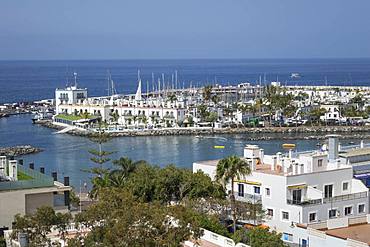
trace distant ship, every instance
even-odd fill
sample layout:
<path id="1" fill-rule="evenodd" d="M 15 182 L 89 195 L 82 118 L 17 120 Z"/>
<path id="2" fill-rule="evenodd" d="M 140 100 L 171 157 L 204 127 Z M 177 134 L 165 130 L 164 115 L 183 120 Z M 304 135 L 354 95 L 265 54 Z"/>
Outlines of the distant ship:
<path id="1" fill-rule="evenodd" d="M 301 75 L 298 73 L 291 73 L 291 76 L 290 77 L 294 79 L 301 78 Z"/>

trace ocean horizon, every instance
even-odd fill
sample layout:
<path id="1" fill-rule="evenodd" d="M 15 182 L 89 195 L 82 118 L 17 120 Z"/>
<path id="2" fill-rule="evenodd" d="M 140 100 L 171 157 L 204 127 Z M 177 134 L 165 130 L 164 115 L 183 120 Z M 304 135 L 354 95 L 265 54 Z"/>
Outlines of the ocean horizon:
<path id="1" fill-rule="evenodd" d="M 90 96 L 101 96 L 107 94 L 107 82 L 108 70 L 111 75 L 118 93 L 123 94 L 134 93 L 137 86 L 137 75 L 139 69 L 144 91 L 153 89 L 153 80 L 156 84 L 159 78 L 161 81 L 164 73 L 166 83 L 172 84 L 173 78 L 177 70 L 178 80 L 178 87 L 201 86 L 209 84 L 233 85 L 244 82 L 259 83 L 260 77 L 263 84 L 278 80 L 284 85 L 323 85 L 352 86 L 370 86 L 370 58 L 295 58 L 283 59 L 273 58 L 271 59 L 148 59 L 68 60 L 0 60 L 0 85 L 2 89 L 0 93 L 0 103 L 26 102 L 50 98 L 54 98 L 54 92 L 57 87 L 61 88 L 72 82 L 74 72 L 78 73 L 78 83 L 80 87 L 88 88 Z M 291 73 L 301 73 L 301 78 L 290 78 Z"/>

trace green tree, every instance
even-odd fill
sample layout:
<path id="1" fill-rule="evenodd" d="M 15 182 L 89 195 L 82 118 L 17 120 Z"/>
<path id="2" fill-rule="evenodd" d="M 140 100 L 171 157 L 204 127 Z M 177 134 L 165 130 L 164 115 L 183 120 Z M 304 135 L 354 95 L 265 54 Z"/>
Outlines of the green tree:
<path id="1" fill-rule="evenodd" d="M 281 238 L 281 234 L 277 233 L 276 231 L 272 231 L 270 232 L 268 228 L 256 227 L 254 227 L 248 230 L 242 229 L 238 231 L 234 234 L 233 239 L 236 243 L 241 242 L 247 244 L 251 246 L 266 247 L 274 246 L 275 247 L 285 247 L 288 245 L 285 245 Z"/>
<path id="2" fill-rule="evenodd" d="M 98 190 L 103 187 L 108 186 L 109 180 L 109 169 L 103 166 L 112 159 L 108 158 L 113 152 L 103 150 L 103 144 L 111 140 L 110 136 L 101 129 L 101 124 L 99 124 L 98 132 L 91 136 L 90 140 L 98 145 L 98 149 L 92 149 L 88 151 L 92 156 L 90 159 L 96 166 L 87 171 L 91 173 L 95 176 L 91 179 L 93 187 L 89 195 L 93 198 L 96 198 Z"/>
<path id="3" fill-rule="evenodd" d="M 66 229 L 72 218 L 70 214 L 55 213 L 54 209 L 47 206 L 43 206 L 38 208 L 34 214 L 21 216 L 20 214 L 15 215 L 13 227 L 13 231 L 11 237 L 16 240 L 19 234 L 26 234 L 28 238 L 29 244 L 30 247 L 48 246 L 53 246 L 54 243 L 49 239 L 47 235 L 52 231 L 52 227 L 54 227 L 58 230 L 62 240 L 65 240 Z"/>
<path id="4" fill-rule="evenodd" d="M 197 106 L 197 111 L 202 121 L 204 121 L 209 114 L 208 107 L 206 105 L 202 104 Z"/>
<path id="5" fill-rule="evenodd" d="M 252 173 L 249 166 L 245 160 L 243 160 L 237 156 L 233 155 L 220 160 L 217 165 L 216 172 L 216 181 L 221 182 L 224 187 L 231 181 L 231 192 L 230 197 L 231 207 L 233 222 L 233 231 L 236 232 L 236 227 L 237 213 L 234 190 L 234 184 L 235 178 L 239 179 L 243 176 L 246 176 Z"/>
<path id="6" fill-rule="evenodd" d="M 199 226 L 198 216 L 195 212 L 180 205 L 176 205 L 169 207 L 156 202 L 148 203 L 137 201 L 133 195 L 125 190 L 119 189 L 106 188 L 102 192 L 101 199 L 95 204 L 89 207 L 88 210 L 76 216 L 76 221 L 81 224 L 90 228 L 91 230 L 83 239 L 85 246 L 103 246 L 107 247 L 142 246 L 154 247 L 165 246 L 180 246 L 186 240 L 191 238 L 196 239 L 200 237 L 202 232 Z"/>
<path id="7" fill-rule="evenodd" d="M 316 122 L 317 122 L 318 125 L 320 125 L 320 117 L 324 115 L 327 111 L 323 108 L 315 108 L 311 110 L 308 114 L 310 118 L 311 123 Z"/>
<path id="8" fill-rule="evenodd" d="M 210 85 L 208 85 L 204 87 L 203 90 L 203 98 L 205 101 L 209 101 L 211 99 L 212 95 L 212 86 Z"/>
<path id="9" fill-rule="evenodd" d="M 172 103 L 176 101 L 177 99 L 176 94 L 172 93 L 174 94 L 171 94 L 167 96 L 167 100 L 171 102 Z"/>

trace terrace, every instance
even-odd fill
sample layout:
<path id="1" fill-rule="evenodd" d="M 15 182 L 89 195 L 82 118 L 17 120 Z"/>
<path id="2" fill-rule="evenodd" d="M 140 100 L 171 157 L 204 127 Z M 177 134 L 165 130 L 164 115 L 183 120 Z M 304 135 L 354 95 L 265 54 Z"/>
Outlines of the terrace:
<path id="1" fill-rule="evenodd" d="M 28 168 L 21 165 L 17 165 L 18 171 L 18 177 L 17 175 L 18 180 L 16 181 L 1 181 L 0 184 L 0 191 L 12 190 L 23 189 L 28 189 L 37 188 L 50 187 L 54 186 L 54 182 L 53 178 Z"/>

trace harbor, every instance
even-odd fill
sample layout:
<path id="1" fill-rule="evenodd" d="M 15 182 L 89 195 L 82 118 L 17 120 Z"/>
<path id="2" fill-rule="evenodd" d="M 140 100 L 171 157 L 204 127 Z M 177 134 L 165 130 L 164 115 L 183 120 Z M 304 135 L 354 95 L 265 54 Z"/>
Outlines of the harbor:
<path id="1" fill-rule="evenodd" d="M 215 135 L 199 137 L 195 135 L 173 136 L 142 136 L 122 138 L 114 138 L 108 143 L 104 144 L 105 149 L 117 152 L 111 155 L 112 159 L 118 158 L 122 156 L 127 156 L 134 160 L 141 160 L 145 157 L 148 162 L 158 165 L 162 167 L 171 163 L 175 164 L 180 167 L 185 167 L 190 168 L 194 161 L 225 157 L 232 154 L 241 152 L 246 144 L 257 144 L 264 148 L 268 153 L 275 153 L 282 150 L 282 144 L 287 142 L 282 138 L 287 134 L 273 134 L 273 140 L 263 140 L 264 132 L 254 137 L 262 140 L 251 140 L 250 134 L 231 134 Z M 31 124 L 31 115 L 20 115 L 7 118 L 0 119 L 0 147 L 7 147 L 30 144 L 45 151 L 18 157 L 24 160 L 25 164 L 30 163 L 37 163 L 44 167 L 49 173 L 55 171 L 62 175 L 66 175 L 70 176 L 71 184 L 77 188 L 81 180 L 84 181 L 89 181 L 89 174 L 83 171 L 92 166 L 88 150 L 97 148 L 96 144 L 83 137 L 63 134 L 53 134 L 56 130 L 36 125 Z M 310 150 L 319 148 L 318 143 L 322 144 L 317 138 L 305 139 L 306 134 L 303 134 L 288 142 L 296 144 L 296 151 Z M 348 145 L 359 144 L 360 139 L 355 138 L 342 140 L 343 145 Z M 224 146 L 224 149 L 217 149 L 213 146 Z"/>

